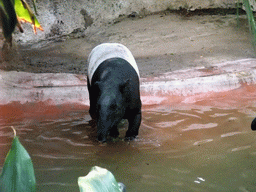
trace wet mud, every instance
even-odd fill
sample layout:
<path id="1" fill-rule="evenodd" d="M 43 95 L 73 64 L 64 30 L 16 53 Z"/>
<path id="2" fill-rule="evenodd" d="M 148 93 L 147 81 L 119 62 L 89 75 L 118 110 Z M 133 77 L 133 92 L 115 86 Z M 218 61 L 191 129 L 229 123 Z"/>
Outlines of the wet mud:
<path id="1" fill-rule="evenodd" d="M 106 42 L 113 42 L 122 43 L 130 49 L 134 56 L 138 64 L 140 71 L 142 77 L 148 77 L 157 75 L 166 72 L 202 66 L 208 68 L 213 64 L 229 61 L 256 57 L 251 41 L 252 40 L 247 22 L 246 16 L 242 14 L 239 18 L 239 28 L 237 25 L 237 17 L 233 14 L 220 14 L 216 9 L 217 13 L 212 15 L 206 14 L 194 13 L 184 14 L 168 12 L 162 12 L 148 16 L 123 18 L 116 22 L 103 26 L 99 30 L 94 30 L 86 36 L 82 38 L 72 38 L 67 36 L 56 39 L 51 39 L 47 41 L 42 41 L 32 45 L 22 45 L 16 44 L 11 52 L 5 56 L 6 60 L 1 62 L 0 68 L 9 71 L 19 71 L 39 73 L 67 73 L 86 74 L 87 64 L 87 58 L 92 48 L 101 43 Z"/>

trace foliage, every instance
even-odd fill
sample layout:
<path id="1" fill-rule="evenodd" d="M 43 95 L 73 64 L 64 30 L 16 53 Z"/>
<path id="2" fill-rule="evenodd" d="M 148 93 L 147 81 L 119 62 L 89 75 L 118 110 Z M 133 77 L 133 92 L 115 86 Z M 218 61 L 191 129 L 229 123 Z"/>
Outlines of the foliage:
<path id="1" fill-rule="evenodd" d="M 27 0 L 0 0 L 0 15 L 3 31 L 4 36 L 7 41 L 11 44 L 12 40 L 12 33 L 14 32 L 15 26 L 19 26 L 18 27 L 21 33 L 23 30 L 20 24 L 20 22 L 28 22 L 32 24 L 34 32 L 36 33 L 36 28 L 43 30 L 43 29 L 37 20 L 26 1 Z M 34 6 L 34 2 L 33 0 L 33 4 Z"/>
<path id="2" fill-rule="evenodd" d="M 112 173 L 106 169 L 96 166 L 94 166 L 89 173 L 89 174 L 84 177 L 79 177 L 78 179 L 78 183 L 80 191 L 81 192 L 120 192 L 125 191 L 125 188 L 121 189 L 121 186 L 123 187 L 124 185 L 122 184 L 120 185 L 116 180 Z"/>
<path id="3" fill-rule="evenodd" d="M 28 22 L 32 24 L 34 32 L 36 33 L 36 28 L 37 28 L 43 31 L 43 29 L 36 18 L 28 4 L 27 4 L 25 0 L 15 0 L 15 5 L 14 3 L 15 10 L 17 14 L 18 18 L 18 20 L 24 22 Z M 36 12 L 36 9 L 35 10 Z"/>
<path id="4" fill-rule="evenodd" d="M 33 166 L 30 156 L 20 142 L 18 138 L 15 132 L 15 134 L 10 151 L 9 151 L 5 161 L 4 165 L 0 178 L 0 191 L 3 192 L 35 192 L 36 190 L 36 183 Z M 13 127 L 14 133 L 15 131 Z"/>
<path id="5" fill-rule="evenodd" d="M 254 17 L 251 7 L 249 0 L 243 0 L 243 1 L 247 15 L 248 21 L 250 28 L 251 31 L 253 35 L 254 41 L 255 44 L 256 40 L 256 26 Z"/>
<path id="6" fill-rule="evenodd" d="M 0 3 L 0 15 L 2 24 L 3 32 L 5 38 L 10 44 L 12 41 L 12 34 L 18 22 L 17 19 L 13 4 L 14 3 L 10 0 L 1 0 Z"/>
<path id="7" fill-rule="evenodd" d="M 243 3 L 242 3 L 244 6 L 247 16 L 250 30 L 253 36 L 253 43 L 255 47 L 256 44 L 256 27 L 255 20 L 251 6 L 250 1 L 248 0 L 243 0 Z M 237 10 L 240 8 L 241 8 L 240 4 L 241 6 L 240 0 L 238 0 L 237 5 Z M 237 11 L 237 15 L 238 15 L 238 11 Z"/>

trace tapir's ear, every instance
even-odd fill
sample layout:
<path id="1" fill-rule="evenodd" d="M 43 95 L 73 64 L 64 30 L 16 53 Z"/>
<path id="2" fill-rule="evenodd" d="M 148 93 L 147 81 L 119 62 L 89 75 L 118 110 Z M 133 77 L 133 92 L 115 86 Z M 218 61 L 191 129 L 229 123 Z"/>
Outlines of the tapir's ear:
<path id="1" fill-rule="evenodd" d="M 127 80 L 123 83 L 120 85 L 120 89 L 121 93 L 123 93 L 125 89 L 129 84 L 131 80 L 132 79 L 129 79 Z"/>

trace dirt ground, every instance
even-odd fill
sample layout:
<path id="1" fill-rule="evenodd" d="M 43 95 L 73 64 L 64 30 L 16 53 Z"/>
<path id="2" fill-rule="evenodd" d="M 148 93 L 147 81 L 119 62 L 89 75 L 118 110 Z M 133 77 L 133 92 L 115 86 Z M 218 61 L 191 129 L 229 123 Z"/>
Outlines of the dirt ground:
<path id="1" fill-rule="evenodd" d="M 67 38 L 41 42 L 33 45 L 27 46 L 15 45 L 18 52 L 14 51 L 6 58 L 10 61 L 0 63 L 1 68 L 8 71 L 13 70 L 40 73 L 70 73 L 85 74 L 87 67 L 87 57 L 93 47 L 102 42 L 118 42 L 127 46 L 134 55 L 139 67 L 142 78 L 143 77 L 155 76 L 161 73 L 182 69 L 201 66 L 208 68 L 213 64 L 247 58 L 251 58 L 255 57 L 255 51 L 252 45 L 247 20 L 245 15 L 240 16 L 239 28 L 237 25 L 236 15 L 182 15 L 175 13 L 164 12 L 144 17 L 133 16 L 118 20 L 92 33 L 84 38 Z"/>

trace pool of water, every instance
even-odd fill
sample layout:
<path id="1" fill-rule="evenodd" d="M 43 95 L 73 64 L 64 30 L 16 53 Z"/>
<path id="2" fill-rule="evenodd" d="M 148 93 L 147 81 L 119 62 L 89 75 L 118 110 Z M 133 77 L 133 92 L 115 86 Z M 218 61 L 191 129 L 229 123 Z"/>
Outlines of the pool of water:
<path id="1" fill-rule="evenodd" d="M 210 93 L 184 97 L 179 96 L 158 96 L 156 100 L 163 97 L 162 102 L 147 102 L 147 97 L 143 95 L 143 116 L 139 136 L 136 140 L 128 143 L 121 139 L 114 142 L 109 142 L 105 145 L 97 144 L 96 139 L 96 128 L 89 115 L 87 106 L 69 104 L 57 106 L 51 106 L 46 103 L 30 103 L 22 104 L 15 102 L 0 106 L 0 167 L 4 164 L 4 159 L 10 147 L 13 135 L 9 126 L 14 126 L 21 141 L 31 156 L 34 165 L 38 192 L 61 191 L 78 192 L 77 178 L 88 174 L 91 167 L 96 165 L 110 170 L 119 182 L 123 182 L 126 186 L 128 191 L 136 192 L 175 191 L 256 191 L 256 132 L 251 131 L 250 126 L 252 120 L 256 115 L 256 88 L 252 85 L 245 85 L 238 89 L 231 91 L 219 93 Z M 121 125 L 120 130 L 120 138 L 124 137 L 128 125 Z"/>

